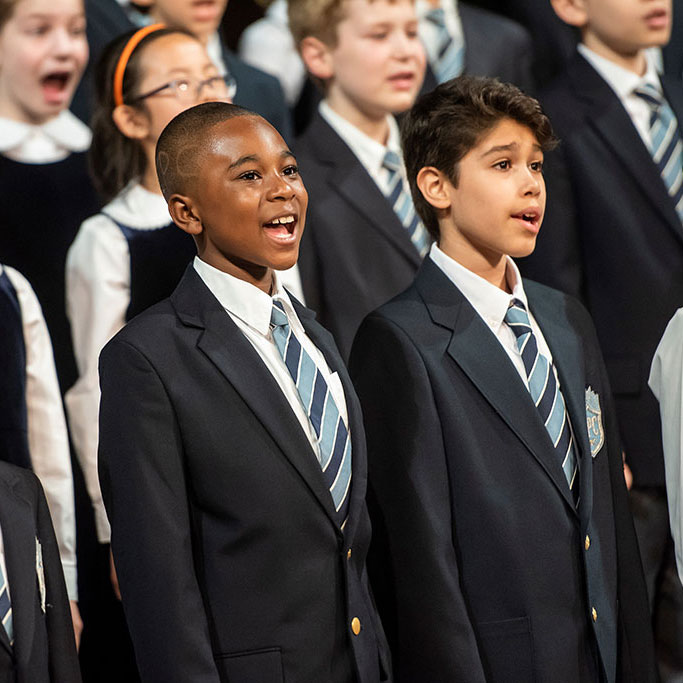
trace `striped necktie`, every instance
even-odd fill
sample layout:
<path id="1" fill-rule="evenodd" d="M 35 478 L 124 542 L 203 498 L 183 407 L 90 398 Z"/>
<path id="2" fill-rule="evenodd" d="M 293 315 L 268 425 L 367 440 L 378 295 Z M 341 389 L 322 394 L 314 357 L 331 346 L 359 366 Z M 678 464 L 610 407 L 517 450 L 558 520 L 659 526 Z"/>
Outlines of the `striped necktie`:
<path id="1" fill-rule="evenodd" d="M 544 355 L 539 352 L 537 344 L 524 303 L 514 298 L 505 316 L 505 321 L 515 334 L 518 348 L 523 362 L 528 382 L 528 390 L 540 414 L 562 467 L 564 474 L 577 506 L 579 501 L 578 482 L 576 478 L 578 468 L 571 430 L 564 400 L 552 366 Z"/>
<path id="2" fill-rule="evenodd" d="M 428 11 L 425 15 L 427 20 L 431 21 L 437 29 L 437 53 L 436 62 L 433 66 L 438 83 L 442 83 L 462 74 L 464 67 L 465 49 L 462 41 L 456 42 L 447 29 L 444 10 L 440 7 Z"/>
<path id="3" fill-rule="evenodd" d="M 391 150 L 387 150 L 383 160 L 383 166 L 389 173 L 389 181 L 385 195 L 421 257 L 427 253 L 430 243 L 430 236 L 415 211 L 412 199 L 404 185 L 402 173 L 402 162 L 399 156 Z"/>
<path id="4" fill-rule="evenodd" d="M 274 300 L 271 315 L 272 334 L 275 344 L 296 386 L 302 405 L 306 411 L 317 437 L 320 454 L 320 464 L 337 512 L 339 525 L 343 529 L 347 519 L 352 466 L 351 441 L 347 428 L 326 382 L 322 374 L 311 357 L 302 346 L 292 331 L 282 303 Z"/>
<path id="5" fill-rule="evenodd" d="M 13 641 L 13 629 L 12 610 L 8 592 L 7 582 L 1 566 L 0 567 L 0 617 L 11 644 Z"/>
<path id="6" fill-rule="evenodd" d="M 651 108 L 650 127 L 650 152 L 663 180 L 669 194 L 672 198 L 679 218 L 683 224 L 683 145 L 676 117 L 672 109 L 664 97 L 653 85 L 646 83 L 633 90 L 634 94 L 646 101 Z"/>

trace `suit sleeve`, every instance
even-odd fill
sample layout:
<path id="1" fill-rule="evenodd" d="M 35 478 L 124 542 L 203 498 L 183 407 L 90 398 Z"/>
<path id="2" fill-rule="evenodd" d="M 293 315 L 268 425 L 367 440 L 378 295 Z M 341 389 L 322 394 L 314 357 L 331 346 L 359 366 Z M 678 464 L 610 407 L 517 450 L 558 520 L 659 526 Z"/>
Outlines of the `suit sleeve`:
<path id="1" fill-rule="evenodd" d="M 133 642 L 142 681 L 172 683 L 220 683 L 212 653 L 207 618 L 194 569 L 188 490 L 184 471 L 182 438 L 173 406 L 157 371 L 142 353 L 126 342 L 115 339 L 102 352 L 100 362 L 101 389 L 99 467 L 102 492 L 112 531 L 111 543 L 127 621 Z"/>
<path id="2" fill-rule="evenodd" d="M 616 412 L 607 374 L 593 324 L 587 312 L 582 307 L 582 312 L 585 317 L 585 337 L 592 348 L 597 360 L 601 380 L 606 436 L 608 448 L 610 482 L 612 493 L 617 554 L 617 598 L 619 602 L 618 627 L 617 681 L 654 683 L 658 680 L 654 655 L 654 647 L 647 593 L 637 539 L 629 506 L 628 495 L 624 477 L 621 444 Z"/>
<path id="3" fill-rule="evenodd" d="M 46 594 L 45 600 L 46 608 L 46 624 L 48 636 L 48 662 L 50 681 L 57 683 L 81 683 L 81 678 L 73 628 L 59 550 L 45 495 L 38 480 L 34 478 L 36 491 L 37 523 L 37 535 L 41 545 Z"/>
<path id="4" fill-rule="evenodd" d="M 370 316 L 362 325 L 354 343 L 351 358 L 351 371 L 364 411 L 369 457 L 369 497 L 373 526 L 373 540 L 369 561 L 370 574 L 380 611 L 393 652 L 396 679 L 402 683 L 466 681 L 470 683 L 484 683 L 485 676 L 464 598 L 460 590 L 458 563 L 452 540 L 453 527 L 445 452 L 440 421 L 426 368 L 417 350 L 405 333 L 392 323 L 377 316 Z"/>

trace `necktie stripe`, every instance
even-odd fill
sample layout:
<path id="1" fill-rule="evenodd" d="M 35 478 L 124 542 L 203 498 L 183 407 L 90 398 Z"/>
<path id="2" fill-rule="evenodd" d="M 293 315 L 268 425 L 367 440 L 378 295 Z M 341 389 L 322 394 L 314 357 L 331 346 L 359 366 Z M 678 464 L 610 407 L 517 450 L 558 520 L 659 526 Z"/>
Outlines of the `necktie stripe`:
<path id="1" fill-rule="evenodd" d="M 439 84 L 458 76 L 463 72 L 465 52 L 463 41 L 457 42 L 448 30 L 445 14 L 443 8 L 435 8 L 426 13 L 426 18 L 433 23 L 437 30 L 436 43 L 437 47 L 435 64 L 433 65 L 436 78 Z"/>
<path id="2" fill-rule="evenodd" d="M 505 321 L 515 335 L 518 350 L 524 364 L 530 397 L 535 404 L 548 434 L 549 438 L 570 490 L 577 506 L 579 501 L 578 490 L 574 490 L 574 483 L 578 465 L 565 403 L 551 363 L 539 350 L 536 338 L 531 327 L 531 323 L 523 302 L 514 299 L 505 316 Z"/>
<path id="3" fill-rule="evenodd" d="M 312 424 L 317 435 L 320 436 L 320 429 L 327 390 L 327 386 L 321 374 L 317 371 L 314 392 L 309 415 Z"/>
<path id="4" fill-rule="evenodd" d="M 634 94 L 644 100 L 651 109 L 650 124 L 650 152 L 654 162 L 657 166 L 665 186 L 673 201 L 679 219 L 683 222 L 683 202 L 681 202 L 681 191 L 683 167 L 683 148 L 679 124 L 670 105 L 656 87 L 651 84 L 644 84 L 633 90 Z"/>
<path id="5" fill-rule="evenodd" d="M 338 407 L 324 377 L 311 357 L 297 339 L 290 326 L 283 304 L 279 301 L 274 301 L 271 313 L 272 338 L 295 384 L 302 405 L 306 411 L 312 427 L 316 434 L 323 477 L 328 488 L 337 514 L 337 520 L 343 531 L 348 513 L 348 493 L 350 489 L 352 472 L 352 453 L 351 442 L 346 424 L 342 418 Z"/>
<path id="6" fill-rule="evenodd" d="M 11 603 L 8 592 L 6 579 L 3 571 L 0 567 L 0 615 L 3 626 L 12 645 L 13 641 L 13 621 Z"/>
<path id="7" fill-rule="evenodd" d="M 409 191 L 405 188 L 401 172 L 402 166 L 401 160 L 397 154 L 391 150 L 387 150 L 382 164 L 389 174 L 389 180 L 384 194 L 401 224 L 405 228 L 412 243 L 420 255 L 424 256 L 428 249 L 430 241 L 428 233 L 415 213 L 413 203 Z"/>

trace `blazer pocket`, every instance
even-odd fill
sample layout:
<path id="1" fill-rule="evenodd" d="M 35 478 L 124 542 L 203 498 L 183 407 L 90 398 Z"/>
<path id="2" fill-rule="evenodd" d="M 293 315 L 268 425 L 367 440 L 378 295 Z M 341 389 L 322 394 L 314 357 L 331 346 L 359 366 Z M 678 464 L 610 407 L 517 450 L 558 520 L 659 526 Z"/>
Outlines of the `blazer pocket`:
<path id="1" fill-rule="evenodd" d="M 532 637 L 530 623 L 528 617 L 523 617 L 506 620 L 480 623 L 475 627 L 479 637 L 479 647 L 486 674 L 487 680 L 503 683 L 533 683 L 534 677 Z"/>
<path id="2" fill-rule="evenodd" d="M 215 657 L 218 668 L 221 672 L 223 677 L 232 683 L 284 683 L 284 675 L 280 648 L 264 648 L 264 649 L 221 654 Z"/>

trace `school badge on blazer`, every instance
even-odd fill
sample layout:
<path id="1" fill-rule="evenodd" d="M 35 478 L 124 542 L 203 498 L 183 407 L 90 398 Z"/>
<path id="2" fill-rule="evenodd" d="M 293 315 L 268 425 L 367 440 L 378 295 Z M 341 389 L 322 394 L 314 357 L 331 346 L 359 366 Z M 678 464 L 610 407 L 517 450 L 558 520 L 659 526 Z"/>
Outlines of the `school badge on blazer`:
<path id="1" fill-rule="evenodd" d="M 589 386 L 585 392 L 586 418 L 587 427 L 590 444 L 591 456 L 595 457 L 604 443 L 604 430 L 600 402 L 598 394 Z"/>

